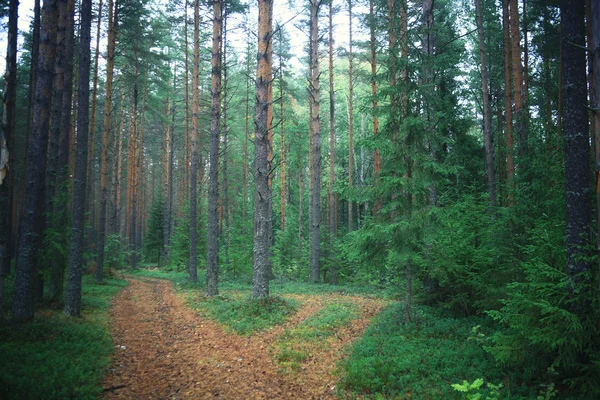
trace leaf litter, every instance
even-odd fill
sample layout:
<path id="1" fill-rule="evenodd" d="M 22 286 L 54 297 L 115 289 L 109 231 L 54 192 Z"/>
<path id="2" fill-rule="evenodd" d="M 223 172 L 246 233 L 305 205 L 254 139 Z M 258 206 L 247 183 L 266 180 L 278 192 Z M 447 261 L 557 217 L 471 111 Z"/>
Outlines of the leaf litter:
<path id="1" fill-rule="evenodd" d="M 289 318 L 285 324 L 248 336 L 242 336 L 232 333 L 186 306 L 182 298 L 175 294 L 171 283 L 163 280 L 143 279 L 129 279 L 130 285 L 117 295 L 111 310 L 111 334 L 115 348 L 112 365 L 103 381 L 105 399 L 336 399 L 336 366 L 349 344 L 363 333 L 370 321 L 386 303 L 382 300 L 336 294 L 320 295 L 288 295 L 301 303 L 299 310 Z M 360 315 L 327 339 L 327 346 L 316 346 L 300 367 L 291 374 L 281 369 L 277 362 L 278 340 L 283 333 L 293 328 L 328 304 L 337 301 L 351 301 L 359 307 Z"/>

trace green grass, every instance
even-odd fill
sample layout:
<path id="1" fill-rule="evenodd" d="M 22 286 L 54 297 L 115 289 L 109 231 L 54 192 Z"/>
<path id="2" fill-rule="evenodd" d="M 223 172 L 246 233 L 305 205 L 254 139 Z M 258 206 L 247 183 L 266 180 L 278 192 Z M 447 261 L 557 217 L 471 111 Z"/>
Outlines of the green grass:
<path id="1" fill-rule="evenodd" d="M 419 307 L 415 309 L 413 321 L 408 324 L 404 323 L 404 310 L 401 304 L 395 303 L 379 314 L 361 338 L 355 342 L 347 359 L 342 362 L 341 387 L 357 395 L 365 395 L 369 398 L 382 398 L 449 399 L 463 398 L 460 393 L 453 390 L 451 384 L 466 381 L 472 382 L 479 378 L 494 384 L 505 383 L 501 398 L 518 398 L 523 395 L 527 398 L 535 393 L 523 393 L 523 389 L 513 386 L 512 393 L 508 393 L 504 373 L 496 364 L 491 355 L 485 352 L 477 340 L 469 340 L 473 335 L 473 327 L 485 324 L 485 320 L 477 317 L 463 318 L 450 318 L 428 307 Z"/>
<path id="2" fill-rule="evenodd" d="M 125 280 L 107 277 L 102 285 L 95 284 L 92 276 L 85 276 L 83 282 L 82 307 L 82 318 L 70 318 L 63 315 L 62 310 L 38 310 L 33 322 L 21 326 L 5 325 L 0 327 L 0 398 L 15 399 L 95 399 L 102 391 L 100 383 L 104 373 L 110 362 L 113 346 L 108 329 L 108 312 L 113 296 L 128 284 Z"/>
<path id="3" fill-rule="evenodd" d="M 358 314 L 358 310 L 357 306 L 350 302 L 337 302 L 328 304 L 317 313 L 307 318 L 298 326 L 286 331 L 281 337 L 279 341 L 279 351 L 277 355 L 277 360 L 281 367 L 296 370 L 300 367 L 300 364 L 306 360 L 315 349 L 323 349 L 326 345 L 324 339 L 335 334 L 337 330 L 349 324 Z"/>
<path id="4" fill-rule="evenodd" d="M 277 325 L 283 324 L 289 316 L 296 312 L 298 305 L 296 301 L 275 296 L 264 299 L 253 299 L 245 296 L 240 298 L 234 298 L 230 296 L 223 295 L 209 298 L 198 296 L 193 300 L 189 302 L 192 307 L 201 311 L 212 319 L 231 330 L 241 335 L 249 335 L 259 331 L 265 330 Z"/>

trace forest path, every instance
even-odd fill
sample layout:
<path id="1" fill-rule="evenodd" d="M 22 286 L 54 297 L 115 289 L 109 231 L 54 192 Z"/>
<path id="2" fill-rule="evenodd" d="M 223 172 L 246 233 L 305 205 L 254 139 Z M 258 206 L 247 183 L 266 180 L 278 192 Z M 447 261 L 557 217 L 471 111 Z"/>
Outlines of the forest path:
<path id="1" fill-rule="evenodd" d="M 103 382 L 105 399 L 206 399 L 210 398 L 233 399 L 324 399 L 335 398 L 336 362 L 342 357 L 344 348 L 364 332 L 371 318 L 381 310 L 386 302 L 355 296 L 331 295 L 289 295 L 301 302 L 302 306 L 284 325 L 249 336 L 241 336 L 227 332 L 217 324 L 200 316 L 198 312 L 186 307 L 181 297 L 175 294 L 171 282 L 161 280 L 129 278 L 130 285 L 115 298 L 111 312 L 111 334 L 115 347 L 113 363 Z M 327 340 L 328 346 L 317 346 L 297 371 L 284 372 L 274 357 L 279 337 L 285 330 L 295 326 L 330 302 L 350 300 L 359 307 L 360 316 Z"/>

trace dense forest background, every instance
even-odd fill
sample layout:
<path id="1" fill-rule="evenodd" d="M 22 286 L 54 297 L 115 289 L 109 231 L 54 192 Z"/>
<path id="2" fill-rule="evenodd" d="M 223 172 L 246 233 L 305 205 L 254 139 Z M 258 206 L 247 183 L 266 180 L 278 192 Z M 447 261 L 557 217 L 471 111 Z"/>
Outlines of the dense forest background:
<path id="1" fill-rule="evenodd" d="M 0 289 L 3 314 L 20 323 L 32 320 L 37 303 L 45 301 L 73 316 L 81 315 L 81 274 L 93 274 L 99 283 L 113 270 L 155 265 L 166 271 L 185 271 L 193 282 L 204 269 L 206 296 L 216 296 L 223 281 L 253 282 L 253 297 L 268 297 L 270 282 L 303 281 L 374 286 L 401 301 L 392 316 L 398 324 L 420 324 L 423 308 L 456 319 L 478 317 L 471 337 L 493 358 L 516 394 L 592 398 L 600 394 L 600 291 L 598 245 L 600 188 L 596 174 L 600 142 L 600 1 L 467 0 L 305 0 L 272 6 L 273 2 L 153 0 L 56 0 L 36 1 L 30 28 L 16 32 L 17 0 L 3 6 L 7 50 L 0 166 Z M 298 59 L 300 41 L 306 47 Z"/>

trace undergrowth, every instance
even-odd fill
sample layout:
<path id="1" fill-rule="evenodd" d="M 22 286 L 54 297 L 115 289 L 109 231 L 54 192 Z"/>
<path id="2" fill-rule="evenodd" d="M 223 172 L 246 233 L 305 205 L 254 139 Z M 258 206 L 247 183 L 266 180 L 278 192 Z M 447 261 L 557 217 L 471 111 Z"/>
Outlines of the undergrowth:
<path id="1" fill-rule="evenodd" d="M 477 317 L 461 318 L 454 318 L 446 316 L 430 307 L 415 307 L 412 323 L 404 323 L 404 311 L 402 303 L 395 303 L 379 314 L 362 337 L 354 343 L 348 357 L 342 363 L 341 387 L 353 393 L 371 398 L 383 398 L 454 399 L 464 397 L 453 389 L 452 384 L 464 381 L 471 382 L 481 378 L 488 382 L 496 384 L 504 383 L 500 398 L 534 398 L 537 391 L 524 387 L 520 387 L 518 382 L 529 381 L 529 377 L 522 376 L 518 379 L 506 376 L 490 354 L 485 351 L 477 340 L 485 320 Z M 488 394 L 484 390 L 482 399 Z"/>
<path id="2" fill-rule="evenodd" d="M 113 347 L 108 328 L 108 312 L 113 296 L 128 284 L 125 280 L 107 277 L 102 285 L 96 284 L 92 276 L 85 276 L 83 280 L 82 307 L 82 318 L 73 318 L 64 316 L 61 310 L 44 309 L 37 312 L 33 322 L 20 326 L 6 324 L 0 326 L 0 398 L 13 399 L 95 399 L 102 393 L 100 385 L 104 371 L 109 365 Z"/>
<path id="3" fill-rule="evenodd" d="M 285 369 L 297 370 L 304 361 L 309 358 L 312 351 L 326 347 L 327 343 L 324 339 L 335 334 L 337 330 L 349 324 L 351 320 L 357 317 L 358 313 L 358 309 L 356 305 L 351 302 L 337 302 L 328 304 L 317 313 L 305 319 L 302 323 L 295 327 L 286 331 L 281 337 L 278 344 L 279 350 L 277 356 L 278 363 Z"/>
<path id="4" fill-rule="evenodd" d="M 263 299 L 253 299 L 248 297 L 236 298 L 224 295 L 220 295 L 213 298 L 198 296 L 189 302 L 192 307 L 201 311 L 214 320 L 240 335 L 249 335 L 256 332 L 265 330 L 274 326 L 284 323 L 286 319 L 294 313 L 298 307 L 298 303 L 291 299 L 284 299 L 277 296 L 273 296 Z"/>

